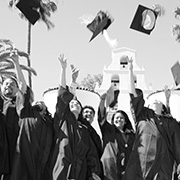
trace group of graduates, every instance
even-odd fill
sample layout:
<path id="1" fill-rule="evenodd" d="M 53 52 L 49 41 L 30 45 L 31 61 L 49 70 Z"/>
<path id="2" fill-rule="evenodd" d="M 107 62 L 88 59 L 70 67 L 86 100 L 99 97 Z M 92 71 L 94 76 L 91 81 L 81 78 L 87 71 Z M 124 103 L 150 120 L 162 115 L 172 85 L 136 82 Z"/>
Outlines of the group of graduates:
<path id="1" fill-rule="evenodd" d="M 9 55 L 11 60 L 14 64 L 16 75 L 15 77 L 6 77 L 3 81 L 1 86 L 0 105 L 0 176 L 1 180 L 171 180 L 178 177 L 180 170 L 180 130 L 178 122 L 170 115 L 169 101 L 171 93 L 167 87 L 164 91 L 167 102 L 166 106 L 161 101 L 155 101 L 146 108 L 142 90 L 135 88 L 133 69 L 133 60 L 128 58 L 129 68 L 129 87 L 131 110 L 133 119 L 135 123 L 135 131 L 127 114 L 122 110 L 115 111 L 112 116 L 111 121 L 107 121 L 108 112 L 109 108 L 115 106 L 119 90 L 112 83 L 109 89 L 101 95 L 97 114 L 97 118 L 102 135 L 102 140 L 92 125 L 96 113 L 93 107 L 88 105 L 83 106 L 76 96 L 77 80 L 79 70 L 71 65 L 71 83 L 67 87 L 66 78 L 67 60 L 62 53 L 58 58 L 61 66 L 55 115 L 51 115 L 46 105 L 43 101 L 34 102 L 33 96 L 33 92 L 27 85 L 19 63 L 19 56 L 17 51 L 12 51 Z"/>

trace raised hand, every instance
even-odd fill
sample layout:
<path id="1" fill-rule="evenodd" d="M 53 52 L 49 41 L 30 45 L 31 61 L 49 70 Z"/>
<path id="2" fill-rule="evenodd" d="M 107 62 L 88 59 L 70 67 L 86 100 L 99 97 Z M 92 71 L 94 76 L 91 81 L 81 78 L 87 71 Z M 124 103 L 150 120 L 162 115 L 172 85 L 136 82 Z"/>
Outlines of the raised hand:
<path id="1" fill-rule="evenodd" d="M 129 64 L 129 70 L 133 70 L 133 63 L 132 65 L 133 61 L 132 57 L 131 56 L 130 60 L 128 56 L 126 56 L 128 64 Z"/>
<path id="2" fill-rule="evenodd" d="M 72 82 L 74 82 L 75 83 L 79 73 L 79 69 L 75 68 L 74 65 L 71 64 L 71 66 L 70 64 L 71 68 Z"/>
<path id="3" fill-rule="evenodd" d="M 67 58 L 64 57 L 64 54 L 60 54 L 58 58 L 61 64 L 62 69 L 66 69 L 67 67 Z"/>
<path id="4" fill-rule="evenodd" d="M 167 88 L 169 87 L 166 85 L 164 87 L 164 91 L 166 99 L 169 99 L 171 95 L 171 90 Z"/>

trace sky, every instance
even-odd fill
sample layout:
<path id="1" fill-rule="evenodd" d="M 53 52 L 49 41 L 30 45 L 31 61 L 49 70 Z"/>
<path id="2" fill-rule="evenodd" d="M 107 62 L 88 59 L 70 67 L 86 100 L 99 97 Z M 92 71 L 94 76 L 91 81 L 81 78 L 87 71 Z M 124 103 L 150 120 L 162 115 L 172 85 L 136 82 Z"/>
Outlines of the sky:
<path id="1" fill-rule="evenodd" d="M 108 66 L 111 62 L 111 50 L 102 34 L 98 35 L 92 42 L 88 42 L 92 35 L 92 34 L 81 21 L 80 17 L 84 15 L 91 15 L 95 16 L 100 10 L 107 11 L 115 19 L 107 30 L 110 37 L 117 40 L 118 44 L 118 48 L 125 47 L 135 50 L 137 54 L 136 63 L 141 67 L 143 66 L 145 70 L 145 79 L 148 86 L 150 83 L 154 91 L 163 88 L 166 83 L 169 86 L 173 85 L 174 83 L 170 68 L 180 59 L 180 43 L 176 42 L 171 32 L 171 27 L 175 24 L 180 24 L 180 20 L 174 18 L 173 10 L 178 6 L 180 6 L 180 1 L 176 0 L 111 0 L 58 0 L 58 9 L 50 18 L 55 25 L 54 29 L 48 30 L 46 26 L 42 21 L 38 21 L 32 28 L 31 39 L 31 52 L 30 56 L 31 60 L 31 66 L 37 71 L 37 76 L 32 76 L 32 86 L 36 100 L 42 100 L 44 91 L 58 86 L 60 73 L 60 64 L 58 60 L 59 54 L 63 53 L 67 59 L 68 63 L 67 76 L 67 80 L 70 81 L 70 64 L 73 64 L 80 69 L 78 81 L 79 82 L 89 74 L 91 75 L 102 74 L 104 66 Z M 0 0 L 0 39 L 9 39 L 14 42 L 16 48 L 27 52 L 27 38 L 28 22 L 19 18 L 18 9 L 10 10 L 7 5 L 9 0 Z M 157 18 L 156 26 L 150 36 L 136 31 L 129 28 L 137 8 L 139 4 L 152 8 L 153 4 L 161 4 L 165 9 L 165 16 Z M 25 60 L 23 58 L 19 63 L 26 64 Z"/>

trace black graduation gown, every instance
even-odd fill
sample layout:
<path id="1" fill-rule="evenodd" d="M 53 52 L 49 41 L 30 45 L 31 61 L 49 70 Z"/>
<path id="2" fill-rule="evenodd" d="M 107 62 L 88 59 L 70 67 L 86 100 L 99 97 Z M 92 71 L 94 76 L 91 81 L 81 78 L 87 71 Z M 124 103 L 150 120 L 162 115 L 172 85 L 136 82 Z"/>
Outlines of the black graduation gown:
<path id="1" fill-rule="evenodd" d="M 68 88 L 60 87 L 59 95 L 57 99 L 56 110 L 53 123 L 54 129 L 54 141 L 50 158 L 48 173 L 46 177 L 47 180 L 65 180 L 69 179 L 82 180 L 86 180 L 90 179 L 93 172 L 99 174 L 100 165 L 97 160 L 98 159 L 98 155 L 95 148 L 93 148 L 94 144 L 93 144 L 88 132 L 87 128 L 80 124 L 79 124 L 74 115 L 69 108 L 69 103 L 74 96 L 69 92 Z"/>
<path id="2" fill-rule="evenodd" d="M 2 174 L 6 174 L 9 173 L 9 163 L 8 148 L 7 135 L 4 123 L 4 114 L 3 116 L 2 111 L 0 111 L 0 179 Z"/>
<path id="3" fill-rule="evenodd" d="M 16 97 L 12 99 L 5 99 L 5 98 L 1 96 L 0 99 L 0 103 L 3 103 L 2 113 L 4 117 L 1 119 L 4 119 L 4 124 L 7 137 L 6 135 L 6 137 L 8 145 L 7 152 L 6 151 L 8 158 L 8 171 L 4 171 L 2 180 L 9 180 L 11 175 L 12 170 L 14 161 L 14 156 L 16 149 L 16 144 L 19 132 L 19 124 L 18 126 L 19 121 L 19 117 L 17 113 L 16 106 Z M 6 144 L 5 147 L 7 147 Z"/>
<path id="4" fill-rule="evenodd" d="M 30 95 L 29 87 L 26 92 L 25 97 L 24 106 L 21 111 L 20 115 L 19 126 L 20 127 L 19 134 L 17 140 L 13 166 L 10 180 L 43 180 L 43 177 L 44 169 L 48 160 L 53 138 L 52 120 L 50 116 L 43 118 L 45 119 L 42 118 L 37 110 L 31 106 L 31 105 L 29 101 Z"/>
<path id="5" fill-rule="evenodd" d="M 179 163 L 180 161 L 180 150 L 179 152 L 180 146 L 180 131 L 178 126 L 176 120 L 171 117 L 165 117 L 163 116 L 159 117 L 155 114 L 153 110 L 144 107 L 144 103 L 143 94 L 141 94 L 135 98 L 131 93 L 131 101 L 132 113 L 135 118 L 136 130 L 136 137 L 132 152 L 127 166 L 123 180 L 139 180 L 143 179 L 152 180 L 170 180 L 172 177 L 173 167 L 175 160 Z M 173 152 L 174 156 L 173 158 L 171 151 Z"/>
<path id="6" fill-rule="evenodd" d="M 128 137 L 126 142 L 123 137 L 122 132 L 119 131 L 116 127 L 117 126 L 110 124 L 106 119 L 103 125 L 101 125 L 102 120 L 107 118 L 106 109 L 104 111 L 102 116 L 99 108 L 98 110 L 98 120 L 100 127 L 102 135 L 103 145 L 103 153 L 101 157 L 101 159 L 103 166 L 104 180 L 121 180 L 123 176 L 129 157 L 130 156 L 134 141 L 135 137 L 135 135 L 133 129 L 126 129 L 124 133 L 125 136 Z"/>

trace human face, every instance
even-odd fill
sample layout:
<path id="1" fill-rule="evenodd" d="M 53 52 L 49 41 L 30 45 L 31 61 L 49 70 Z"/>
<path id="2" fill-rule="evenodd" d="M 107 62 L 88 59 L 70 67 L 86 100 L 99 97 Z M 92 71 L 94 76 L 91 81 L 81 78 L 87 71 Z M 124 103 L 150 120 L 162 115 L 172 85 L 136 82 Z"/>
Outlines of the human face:
<path id="1" fill-rule="evenodd" d="M 124 125 L 126 124 L 125 119 L 125 118 L 122 113 L 119 112 L 115 114 L 114 119 L 113 121 L 115 126 L 118 128 L 123 129 Z"/>
<path id="2" fill-rule="evenodd" d="M 81 106 L 79 102 L 76 100 L 74 99 L 70 101 L 69 105 L 71 112 L 78 114 L 80 114 L 81 110 Z"/>
<path id="3" fill-rule="evenodd" d="M 3 95 L 9 98 L 15 97 L 16 93 L 18 92 L 18 88 L 17 83 L 16 81 L 10 78 L 9 78 L 5 80 L 4 81 L 2 85 L 2 89 L 1 87 L 2 93 Z"/>
<path id="4" fill-rule="evenodd" d="M 91 109 L 87 108 L 86 107 L 83 111 L 82 115 L 84 119 L 85 119 L 91 124 L 93 122 L 94 118 L 94 113 Z"/>
<path id="5" fill-rule="evenodd" d="M 162 114 L 162 110 L 163 106 L 162 102 L 161 102 L 157 100 L 156 100 L 152 102 L 149 106 L 150 109 L 154 110 L 154 111 L 157 115 L 161 115 Z"/>

